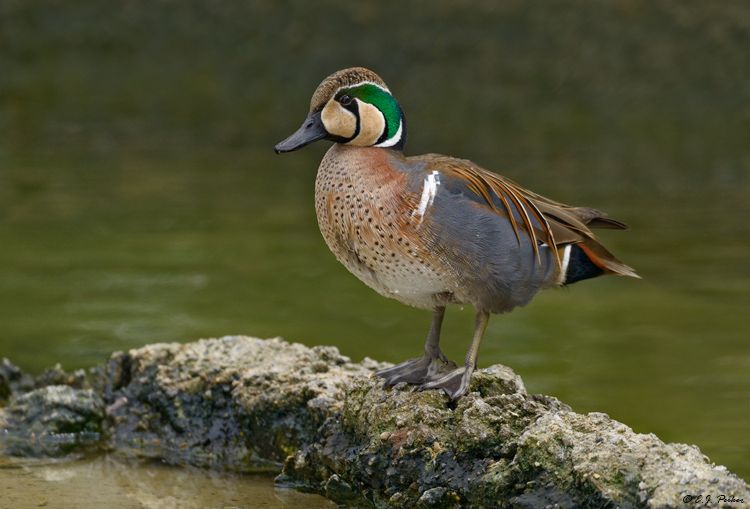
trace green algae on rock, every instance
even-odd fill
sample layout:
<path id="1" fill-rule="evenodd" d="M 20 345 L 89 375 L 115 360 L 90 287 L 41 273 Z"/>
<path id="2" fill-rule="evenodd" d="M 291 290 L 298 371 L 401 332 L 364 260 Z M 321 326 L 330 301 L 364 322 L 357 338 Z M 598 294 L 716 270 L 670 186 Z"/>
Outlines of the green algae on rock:
<path id="1" fill-rule="evenodd" d="M 10 393 L 8 406 L 0 411 L 0 443 L 9 454 L 39 454 L 32 437 L 17 435 L 10 447 L 7 440 L 28 416 L 45 415 L 61 408 L 74 414 L 79 427 L 68 431 L 77 438 L 101 427 L 100 446 L 125 455 L 158 459 L 175 465 L 191 465 L 240 472 L 279 471 L 278 483 L 316 492 L 342 504 L 382 507 L 570 507 L 680 507 L 684 496 L 720 493 L 750 502 L 750 490 L 745 482 L 722 467 L 714 465 L 694 446 L 664 443 L 652 434 L 640 434 L 600 413 L 578 414 L 553 397 L 528 394 L 520 378 L 509 368 L 497 365 L 476 372 L 469 393 L 454 404 L 438 391 L 415 392 L 400 386 L 386 391 L 372 373 L 385 365 L 369 359 L 354 364 L 332 347 L 308 347 L 283 341 L 234 336 L 182 344 L 157 344 L 113 355 L 105 367 L 92 370 L 91 389 L 57 385 Z M 88 388 L 81 378 L 57 373 L 49 379 Z M 91 446 L 91 440 L 73 441 L 65 451 Z M 33 423 L 57 422 L 31 418 Z"/>

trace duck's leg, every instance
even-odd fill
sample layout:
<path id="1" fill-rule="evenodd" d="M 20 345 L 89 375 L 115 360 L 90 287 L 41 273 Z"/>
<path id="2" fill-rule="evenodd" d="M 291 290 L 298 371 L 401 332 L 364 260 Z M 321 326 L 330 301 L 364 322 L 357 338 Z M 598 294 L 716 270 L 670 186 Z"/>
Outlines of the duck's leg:
<path id="1" fill-rule="evenodd" d="M 412 384 L 420 384 L 436 378 L 441 372 L 456 367 L 455 363 L 447 359 L 439 347 L 441 327 L 445 312 L 445 306 L 439 306 L 434 309 L 432 323 L 424 347 L 424 356 L 406 361 L 395 366 L 376 372 L 376 376 L 383 378 L 386 386 L 391 386 L 401 382 Z"/>
<path id="2" fill-rule="evenodd" d="M 479 347 L 483 336 L 489 321 L 489 313 L 482 311 L 478 311 L 476 317 L 475 328 L 471 345 L 466 355 L 464 366 L 456 369 L 446 374 L 441 377 L 425 383 L 419 387 L 419 390 L 442 389 L 453 401 L 466 393 L 469 387 L 471 376 L 476 367 Z"/>

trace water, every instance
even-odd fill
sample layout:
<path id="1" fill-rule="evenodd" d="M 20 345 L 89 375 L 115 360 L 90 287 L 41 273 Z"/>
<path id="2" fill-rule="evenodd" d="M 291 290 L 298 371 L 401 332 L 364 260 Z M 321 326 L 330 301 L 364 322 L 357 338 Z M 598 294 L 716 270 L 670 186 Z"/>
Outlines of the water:
<path id="1" fill-rule="evenodd" d="M 126 509 L 289 509 L 302 507 L 312 509 L 334 509 L 336 505 L 322 497 L 273 486 L 271 476 L 235 476 L 186 468 L 174 468 L 156 463 L 132 462 L 105 456 L 68 462 L 30 460 L 10 461 L 0 459 L 0 509 L 26 509 L 44 507 L 59 509 L 87 509 L 91 508 Z"/>
<path id="2" fill-rule="evenodd" d="M 338 346 L 346 355 L 397 361 L 419 353 L 430 315 L 376 295 L 338 265 L 318 234 L 312 200 L 314 175 L 324 143 L 284 157 L 272 155 L 271 147 L 301 123 L 312 88 L 330 71 L 353 64 L 369 65 L 384 77 L 401 102 L 410 123 L 408 153 L 438 151 L 472 159 L 553 199 L 601 208 L 632 226 L 628 232 L 601 232 L 606 244 L 645 279 L 602 278 L 542 294 L 529 307 L 492 319 L 480 356 L 480 367 L 502 361 L 522 375 L 530 390 L 555 395 L 581 412 L 604 411 L 641 432 L 654 432 L 664 440 L 696 443 L 715 461 L 750 478 L 750 225 L 750 65 L 745 54 L 750 41 L 750 8 L 641 4 L 539 3 L 459 9 L 450 3 L 406 4 L 398 11 L 332 2 L 328 9 L 302 3 L 285 8 L 264 2 L 181 5 L 131 2 L 104 13 L 96 2 L 81 1 L 70 5 L 0 2 L 0 291 L 0 353 L 32 372 L 59 361 L 68 369 L 100 363 L 110 352 L 156 341 L 182 341 L 238 333 Z M 449 309 L 444 332 L 444 351 L 456 360 L 462 358 L 471 333 L 472 311 Z"/>

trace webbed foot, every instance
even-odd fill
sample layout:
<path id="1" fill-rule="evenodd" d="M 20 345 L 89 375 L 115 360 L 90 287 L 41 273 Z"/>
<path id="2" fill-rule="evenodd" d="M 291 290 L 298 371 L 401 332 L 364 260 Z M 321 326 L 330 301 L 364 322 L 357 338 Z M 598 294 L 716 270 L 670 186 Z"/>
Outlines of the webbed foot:
<path id="1" fill-rule="evenodd" d="M 376 372 L 375 375 L 385 380 L 385 386 L 388 387 L 404 382 L 408 384 L 421 384 L 439 378 L 445 371 L 456 368 L 456 364 L 449 360 L 441 353 L 437 357 L 429 357 L 425 356 L 418 358 L 409 360 L 389 368 L 384 369 Z"/>
<path id="2" fill-rule="evenodd" d="M 468 391 L 473 370 L 463 366 L 419 386 L 418 390 L 424 390 L 439 389 L 444 391 L 451 400 L 456 400 L 462 396 Z"/>

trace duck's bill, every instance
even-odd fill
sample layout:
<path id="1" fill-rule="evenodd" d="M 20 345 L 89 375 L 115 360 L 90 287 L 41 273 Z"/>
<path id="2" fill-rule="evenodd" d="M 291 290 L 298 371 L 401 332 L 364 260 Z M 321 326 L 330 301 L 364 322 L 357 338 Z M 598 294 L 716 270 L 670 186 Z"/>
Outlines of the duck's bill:
<path id="1" fill-rule="evenodd" d="M 320 112 L 317 112 L 307 117 L 300 128 L 290 136 L 276 145 L 274 149 L 277 154 L 294 151 L 321 139 L 325 138 L 328 134 L 324 127 L 320 117 Z"/>

